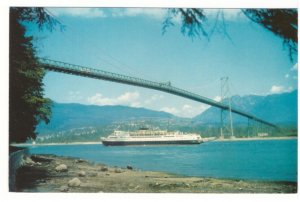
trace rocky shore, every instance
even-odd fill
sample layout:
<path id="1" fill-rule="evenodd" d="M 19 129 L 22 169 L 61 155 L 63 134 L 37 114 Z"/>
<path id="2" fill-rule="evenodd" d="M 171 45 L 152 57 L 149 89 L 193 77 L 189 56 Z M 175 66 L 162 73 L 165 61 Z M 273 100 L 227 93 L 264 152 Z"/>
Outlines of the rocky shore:
<path id="1" fill-rule="evenodd" d="M 95 164 L 82 159 L 62 157 L 51 155 L 34 155 L 24 160 L 24 165 L 18 169 L 16 176 L 15 191 L 20 192 L 78 192 L 89 193 L 93 192 L 116 193 L 297 193 L 297 183 L 287 182 L 265 182 L 257 181 L 235 180 L 179 176 L 160 172 L 145 171 L 141 171 L 129 165 L 125 168 L 113 167 L 109 167 L 103 164 Z"/>

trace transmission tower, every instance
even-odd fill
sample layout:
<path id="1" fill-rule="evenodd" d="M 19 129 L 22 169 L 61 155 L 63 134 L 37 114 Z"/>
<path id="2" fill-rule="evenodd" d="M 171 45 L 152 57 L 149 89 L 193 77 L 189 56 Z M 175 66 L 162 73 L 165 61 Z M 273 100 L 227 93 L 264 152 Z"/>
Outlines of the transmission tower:
<path id="1" fill-rule="evenodd" d="M 228 80 L 230 79 L 227 77 L 222 77 L 221 80 L 221 103 L 226 104 L 229 106 L 229 110 L 225 109 L 221 109 L 221 117 L 220 136 L 222 138 L 227 137 L 234 138 L 233 125 L 232 119 L 231 102 L 231 98 Z"/>

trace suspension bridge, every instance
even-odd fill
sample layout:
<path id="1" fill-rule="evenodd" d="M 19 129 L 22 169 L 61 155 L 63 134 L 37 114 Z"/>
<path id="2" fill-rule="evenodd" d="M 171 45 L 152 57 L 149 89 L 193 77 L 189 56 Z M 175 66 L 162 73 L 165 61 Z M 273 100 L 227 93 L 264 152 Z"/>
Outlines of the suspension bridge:
<path id="1" fill-rule="evenodd" d="M 47 70 L 80 76 L 85 77 L 103 80 L 136 86 L 160 91 L 175 95 L 189 99 L 216 107 L 242 116 L 248 118 L 248 124 L 250 120 L 251 121 L 257 122 L 277 129 L 277 126 L 274 124 L 255 116 L 255 115 L 249 113 L 230 106 L 230 104 L 221 103 L 214 100 L 176 87 L 172 86 L 170 82 L 156 82 L 135 77 L 119 74 L 113 73 L 106 71 L 67 63 L 43 58 L 39 58 L 39 62 L 41 65 L 41 67 Z"/>

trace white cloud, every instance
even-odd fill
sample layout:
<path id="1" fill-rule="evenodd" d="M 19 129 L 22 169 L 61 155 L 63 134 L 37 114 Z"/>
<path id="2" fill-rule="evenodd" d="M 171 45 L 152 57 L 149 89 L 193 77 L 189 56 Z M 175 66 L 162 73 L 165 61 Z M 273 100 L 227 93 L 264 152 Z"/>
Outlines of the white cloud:
<path id="1" fill-rule="evenodd" d="M 278 93 L 291 92 L 293 89 L 291 86 L 287 88 L 283 86 L 279 86 L 273 85 L 270 90 L 270 93 L 274 94 Z"/>
<path id="2" fill-rule="evenodd" d="M 270 90 L 271 93 L 280 93 L 284 91 L 284 87 L 283 86 L 279 86 L 273 85 Z"/>
<path id="3" fill-rule="evenodd" d="M 91 18 L 106 17 L 105 13 L 104 12 L 101 8 L 47 8 L 48 11 L 52 14 L 56 16 L 71 16 L 76 17 Z"/>
<path id="4" fill-rule="evenodd" d="M 214 101 L 219 102 L 221 101 L 221 96 L 217 96 L 213 98 Z"/>
<path id="5" fill-rule="evenodd" d="M 189 104 L 185 104 L 181 107 L 176 108 L 174 107 L 164 107 L 159 110 L 164 111 L 172 114 L 177 116 L 184 117 L 188 117 L 190 118 L 195 116 L 198 115 L 204 111 L 209 108 L 209 106 L 202 104 L 197 104 L 197 106 L 187 105 Z"/>
<path id="6" fill-rule="evenodd" d="M 207 17 L 208 18 L 213 18 L 217 17 L 218 12 L 219 14 L 219 20 L 221 16 L 223 13 L 224 19 L 224 20 L 228 21 L 247 20 L 247 18 L 242 12 L 240 9 L 204 9 L 204 13 Z"/>
<path id="7" fill-rule="evenodd" d="M 294 64 L 292 68 L 289 70 L 294 71 L 298 71 L 298 63 L 297 63 L 295 64 Z"/>
<path id="8" fill-rule="evenodd" d="M 52 7 L 47 9 L 50 13 L 56 16 L 67 16 L 87 18 L 101 18 L 110 16 L 113 17 L 137 17 L 144 16 L 149 17 L 153 19 L 162 21 L 166 18 L 168 14 L 168 10 L 164 8 L 95 8 L 97 7 L 91 8 L 76 8 L 72 7 L 68 8 L 56 8 Z M 225 21 L 233 21 L 247 19 L 245 15 L 241 11 L 240 9 L 204 9 L 204 13 L 207 18 L 215 18 L 218 12 L 223 14 Z M 181 21 L 181 17 L 182 16 L 178 15 L 173 18 L 173 22 L 178 23 Z"/>
<path id="9" fill-rule="evenodd" d="M 166 9 L 158 8 L 122 8 L 120 9 L 112 9 L 112 16 L 115 17 L 122 17 L 126 16 L 131 17 L 142 16 L 146 16 L 150 17 L 154 19 L 161 20 L 165 18 L 167 14 L 167 10 Z"/>
<path id="10" fill-rule="evenodd" d="M 127 92 L 117 98 L 118 101 L 122 103 L 124 103 L 134 101 L 138 99 L 139 97 L 139 93 L 137 92 Z"/>
<path id="11" fill-rule="evenodd" d="M 193 117 L 200 114 L 201 113 L 206 110 L 209 106 L 202 104 L 195 104 L 198 106 L 193 106 L 186 104 L 184 104 L 179 114 L 180 116 L 185 117 Z"/>
<path id="12" fill-rule="evenodd" d="M 151 96 L 148 100 L 144 101 L 143 102 L 142 98 L 138 92 L 126 92 L 116 97 L 106 97 L 100 93 L 96 93 L 96 94 L 87 98 L 87 102 L 90 104 L 99 105 L 103 106 L 104 105 L 122 105 L 134 107 L 145 107 L 154 110 L 158 110 L 173 114 L 174 115 L 181 117 L 187 117 L 191 118 L 201 113 L 206 110 L 210 106 L 203 104 L 199 103 L 193 104 L 185 104 L 177 106 L 167 106 L 159 108 L 155 107 L 152 106 L 152 102 L 159 101 L 165 97 L 163 95 L 155 94 Z M 72 95 L 78 93 L 76 92 L 71 92 Z"/>
<path id="13" fill-rule="evenodd" d="M 133 107 L 139 107 L 140 105 L 139 101 L 138 100 L 140 96 L 138 92 L 127 92 L 115 98 L 112 98 L 104 97 L 102 94 L 98 93 L 93 96 L 87 98 L 88 103 L 98 105 L 129 105 Z"/>
<path id="14" fill-rule="evenodd" d="M 164 98 L 164 96 L 162 95 L 158 95 L 156 94 L 152 96 L 148 99 L 143 102 L 148 105 L 151 104 L 156 101 Z"/>
<path id="15" fill-rule="evenodd" d="M 162 8 L 114 8 L 110 9 L 102 8 L 47 8 L 48 11 L 52 14 L 56 16 L 71 16 L 76 17 L 91 18 L 108 17 L 106 16 L 117 17 L 132 17 L 145 16 L 158 20 L 164 20 L 167 15 L 167 10 Z"/>
<path id="16" fill-rule="evenodd" d="M 190 111 L 194 108 L 193 107 L 187 104 L 185 104 L 182 108 L 182 110 Z"/>
<path id="17" fill-rule="evenodd" d="M 285 74 L 285 77 L 286 79 L 291 78 L 295 80 L 299 79 L 298 78 L 297 76 L 298 72 L 298 63 L 295 63 L 290 69 L 288 73 Z"/>
<path id="18" fill-rule="evenodd" d="M 182 107 L 182 111 L 180 115 L 184 117 L 193 117 L 200 114 L 209 108 L 210 106 L 208 105 L 197 103 L 196 106 L 185 105 Z"/>
<path id="19" fill-rule="evenodd" d="M 137 101 L 135 102 L 134 102 L 131 104 L 129 105 L 132 107 L 141 107 L 141 103 Z"/>
<path id="20" fill-rule="evenodd" d="M 176 115 L 179 111 L 175 108 L 173 107 L 164 107 L 160 109 L 162 111 Z"/>

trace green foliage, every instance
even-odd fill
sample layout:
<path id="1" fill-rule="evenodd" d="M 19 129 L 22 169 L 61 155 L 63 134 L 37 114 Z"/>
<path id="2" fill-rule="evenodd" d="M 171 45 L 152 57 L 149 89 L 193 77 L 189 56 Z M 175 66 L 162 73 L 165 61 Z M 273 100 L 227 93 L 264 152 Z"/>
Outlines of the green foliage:
<path id="1" fill-rule="evenodd" d="M 35 49 L 32 43 L 33 37 L 24 35 L 26 31 L 22 22 L 27 21 L 35 23 L 41 28 L 46 24 L 52 28 L 54 21 L 52 21 L 45 11 L 41 8 L 10 8 L 10 19 L 9 23 L 10 27 L 9 38 L 9 68 L 10 66 L 9 76 L 9 142 L 24 142 L 28 139 L 36 139 L 36 134 L 35 130 L 37 124 L 42 121 L 49 122 L 51 114 L 51 107 L 52 103 L 50 99 L 44 98 L 42 80 L 45 74 L 45 72 L 39 65 L 36 55 Z"/>
<path id="2" fill-rule="evenodd" d="M 174 25 L 173 21 L 172 23 L 173 18 L 175 18 L 179 16 L 181 17 L 181 24 L 182 22 L 181 30 L 182 34 L 186 35 L 186 33 L 189 37 L 193 38 L 197 36 L 202 36 L 208 37 L 208 35 L 206 31 L 203 26 L 204 21 L 206 20 L 206 16 L 203 13 L 203 9 L 187 8 L 186 9 L 180 8 L 173 8 L 168 10 L 168 16 L 163 23 L 163 33 L 165 33 L 167 28 Z"/>
<path id="3" fill-rule="evenodd" d="M 283 39 L 283 43 L 289 48 L 289 55 L 291 60 L 293 60 L 293 56 L 297 54 L 297 47 L 298 41 L 297 37 L 298 27 L 298 13 L 297 9 L 242 9 L 242 11 L 248 18 L 254 22 L 259 24 L 276 35 Z M 207 30 L 205 30 L 204 23 L 207 19 L 207 16 L 205 16 L 203 9 L 195 8 L 169 8 L 168 11 L 168 15 L 163 24 L 163 33 L 165 33 L 167 28 L 174 25 L 173 19 L 180 17 L 181 21 L 181 31 L 185 36 L 186 34 L 190 37 L 193 38 L 197 36 L 199 37 L 203 36 L 208 39 L 209 35 Z M 222 26 L 223 32 L 230 39 L 226 31 L 226 26 Z M 219 11 L 217 16 L 215 25 L 219 19 Z M 224 17 L 221 16 L 223 21 L 224 25 Z M 211 26 L 215 29 L 216 26 Z M 213 32 L 214 30 L 210 30 Z"/>
<path id="4" fill-rule="evenodd" d="M 101 126 L 115 122 L 120 121 L 132 120 L 141 119 L 153 119 L 170 118 L 174 116 L 165 112 L 160 112 L 142 108 L 135 108 L 124 106 L 99 106 L 93 105 L 71 104 L 66 104 L 54 103 L 52 109 L 52 114 L 51 121 L 47 126 L 43 123 L 38 125 L 37 130 L 41 135 L 46 133 L 58 131 L 62 131 L 71 129 L 76 128 L 92 126 L 95 127 Z"/>
<path id="5" fill-rule="evenodd" d="M 297 36 L 298 26 L 298 14 L 297 9 L 242 9 L 243 13 L 250 19 L 255 22 L 261 25 L 268 30 L 272 32 L 276 35 L 283 39 L 283 42 L 289 49 L 290 56 L 291 60 L 293 55 L 297 54 L 297 46 L 298 40 Z"/>
<path id="6" fill-rule="evenodd" d="M 103 137 L 107 136 L 113 132 L 113 127 L 109 125 L 105 125 L 101 127 L 89 127 L 75 128 L 73 129 L 50 133 L 43 136 L 38 136 L 36 139 L 36 143 L 62 143 L 83 142 L 100 142 L 100 138 Z"/>
<path id="7" fill-rule="evenodd" d="M 132 131 L 136 131 L 142 127 L 146 127 L 154 130 L 158 130 L 179 131 L 186 133 L 201 133 L 202 138 L 215 137 L 220 137 L 220 131 L 219 124 L 211 124 L 193 123 L 187 120 L 175 120 L 162 119 L 158 120 L 140 120 L 120 122 L 112 124 L 103 125 L 99 127 L 86 127 L 76 128 L 60 131 L 55 131 L 47 133 L 37 137 L 36 143 L 61 143 L 84 142 L 101 142 L 101 137 L 105 137 L 111 134 L 115 130 Z M 234 136 L 238 138 L 257 137 L 259 133 L 267 133 L 268 135 L 266 138 L 270 137 L 297 136 L 297 126 L 293 125 L 280 125 L 280 130 L 268 127 L 263 127 L 260 125 L 253 125 L 249 127 L 245 124 L 239 124 L 234 127 Z M 225 138 L 230 138 L 226 136 Z"/>

